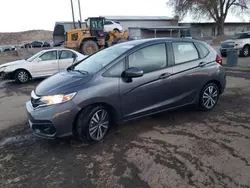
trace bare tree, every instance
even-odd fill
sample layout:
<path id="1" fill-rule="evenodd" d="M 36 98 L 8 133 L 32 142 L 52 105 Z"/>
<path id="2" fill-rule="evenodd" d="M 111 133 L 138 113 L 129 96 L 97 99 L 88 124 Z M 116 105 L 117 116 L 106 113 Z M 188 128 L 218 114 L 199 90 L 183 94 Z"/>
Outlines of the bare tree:
<path id="1" fill-rule="evenodd" d="M 249 11 L 250 7 L 250 0 L 168 0 L 166 5 L 173 7 L 174 9 L 175 14 L 182 18 L 187 15 L 191 15 L 193 19 L 212 19 L 216 22 L 217 26 L 217 35 L 224 35 L 224 23 L 227 16 L 229 12 L 233 13 L 233 14 L 242 16 L 244 14 Z"/>

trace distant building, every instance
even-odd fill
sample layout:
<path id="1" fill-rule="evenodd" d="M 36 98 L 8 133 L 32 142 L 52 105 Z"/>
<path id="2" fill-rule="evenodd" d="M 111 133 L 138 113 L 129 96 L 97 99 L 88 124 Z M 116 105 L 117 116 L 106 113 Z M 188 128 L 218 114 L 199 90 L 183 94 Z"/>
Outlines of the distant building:
<path id="1" fill-rule="evenodd" d="M 123 28 L 123 30 L 128 30 L 131 38 L 139 39 L 142 38 L 160 37 L 177 36 L 181 36 L 182 30 L 190 27 L 179 27 L 178 24 L 178 19 L 165 16 L 113 16 L 103 15 L 103 17 L 107 18 L 107 19 L 115 21 L 119 21 Z"/>
<path id="2" fill-rule="evenodd" d="M 213 37 L 217 35 L 217 28 L 216 23 L 210 22 L 193 22 L 191 23 L 179 23 L 180 26 L 186 26 L 191 28 L 191 34 L 192 36 L 203 37 Z M 226 22 L 224 25 L 224 34 L 227 36 L 231 36 L 237 33 L 244 31 L 250 31 L 250 22 Z"/>

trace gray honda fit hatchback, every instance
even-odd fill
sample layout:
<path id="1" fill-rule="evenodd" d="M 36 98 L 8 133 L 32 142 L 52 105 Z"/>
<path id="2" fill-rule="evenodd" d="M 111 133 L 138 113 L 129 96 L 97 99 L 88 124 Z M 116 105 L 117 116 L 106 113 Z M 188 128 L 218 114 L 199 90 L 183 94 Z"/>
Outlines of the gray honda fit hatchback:
<path id="1" fill-rule="evenodd" d="M 224 68 L 221 66 L 222 60 L 215 50 L 206 43 L 198 40 L 174 38 L 156 38 L 154 39 L 145 39 L 126 42 L 115 45 L 100 51 L 73 65 L 66 70 L 58 73 L 48 78 L 40 83 L 31 94 L 31 98 L 26 104 L 26 108 L 31 129 L 35 135 L 45 138 L 52 138 L 63 137 L 74 135 L 82 140 L 89 141 L 100 141 L 106 136 L 107 132 L 112 124 L 118 124 L 164 111 L 188 105 L 193 105 L 202 110 L 207 111 L 213 109 L 216 105 L 220 96 L 223 92 L 226 84 L 226 77 Z"/>

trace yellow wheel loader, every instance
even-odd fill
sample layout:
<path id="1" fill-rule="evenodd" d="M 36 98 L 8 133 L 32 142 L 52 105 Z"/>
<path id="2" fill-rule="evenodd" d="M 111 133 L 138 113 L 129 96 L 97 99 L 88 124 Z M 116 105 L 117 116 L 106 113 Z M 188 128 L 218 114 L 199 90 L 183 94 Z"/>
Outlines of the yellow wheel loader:
<path id="1" fill-rule="evenodd" d="M 65 43 L 65 47 L 68 48 L 73 49 L 80 52 L 85 55 L 90 55 L 100 50 L 115 44 L 118 43 L 127 41 L 129 38 L 128 31 L 126 31 L 122 34 L 118 31 L 116 30 L 108 32 L 109 33 L 104 32 L 104 28 L 105 18 L 103 17 L 91 17 L 86 20 L 86 27 L 84 28 L 80 28 L 71 30 L 67 32 L 66 31 Z"/>

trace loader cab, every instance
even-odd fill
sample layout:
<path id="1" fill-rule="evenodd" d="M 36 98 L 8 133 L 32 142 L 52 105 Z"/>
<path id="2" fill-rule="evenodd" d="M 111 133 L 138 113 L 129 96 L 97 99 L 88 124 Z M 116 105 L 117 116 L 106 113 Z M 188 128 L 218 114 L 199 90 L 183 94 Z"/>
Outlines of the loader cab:
<path id="1" fill-rule="evenodd" d="M 86 21 L 86 27 L 89 28 L 91 35 L 92 36 L 99 38 L 100 37 L 104 37 L 104 28 L 105 18 L 103 17 L 90 17 L 84 21 Z"/>

